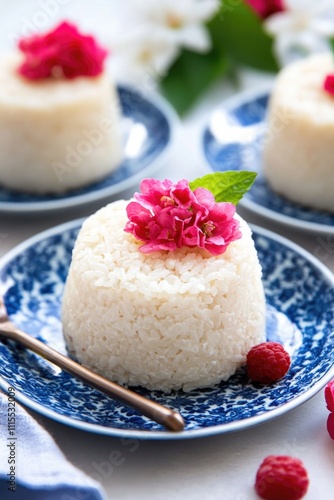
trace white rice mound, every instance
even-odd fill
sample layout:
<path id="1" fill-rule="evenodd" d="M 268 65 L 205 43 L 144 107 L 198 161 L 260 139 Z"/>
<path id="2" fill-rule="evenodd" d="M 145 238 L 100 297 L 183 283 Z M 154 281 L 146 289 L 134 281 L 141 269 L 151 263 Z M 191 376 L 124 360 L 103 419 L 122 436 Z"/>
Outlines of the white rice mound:
<path id="1" fill-rule="evenodd" d="M 263 174 L 273 190 L 290 200 L 302 205 L 322 210 L 334 212 L 334 139 L 334 97 L 323 90 L 323 85 L 326 75 L 334 73 L 333 57 L 329 54 L 318 54 L 311 57 L 304 58 L 285 67 L 280 73 L 273 88 L 268 111 L 268 119 L 267 138 L 264 145 L 263 162 Z"/>
<path id="2" fill-rule="evenodd" d="M 203 249 L 182 248 L 172 252 L 162 251 L 146 254 L 139 253 L 138 248 L 142 243 L 123 230 L 127 220 L 125 208 L 128 202 L 121 200 L 104 207 L 85 221 L 78 235 L 64 292 L 62 314 L 63 330 L 69 351 L 82 364 L 107 378 L 127 386 L 137 386 L 166 391 L 182 389 L 186 391 L 212 386 L 230 377 L 245 362 L 248 351 L 255 345 L 265 340 L 265 302 L 261 276 L 261 269 L 248 225 L 239 217 L 243 237 L 229 245 L 227 251 L 219 256 L 213 256 Z"/>
<path id="3" fill-rule="evenodd" d="M 14 52 L 0 58 L 0 184 L 6 188 L 35 194 L 61 193 L 88 185 L 104 178 L 118 168 L 123 156 L 123 150 L 118 96 L 114 85 L 106 71 L 97 77 L 80 77 L 69 80 L 52 78 L 35 81 L 30 81 L 18 75 L 17 70 L 23 59 L 20 54 Z"/>

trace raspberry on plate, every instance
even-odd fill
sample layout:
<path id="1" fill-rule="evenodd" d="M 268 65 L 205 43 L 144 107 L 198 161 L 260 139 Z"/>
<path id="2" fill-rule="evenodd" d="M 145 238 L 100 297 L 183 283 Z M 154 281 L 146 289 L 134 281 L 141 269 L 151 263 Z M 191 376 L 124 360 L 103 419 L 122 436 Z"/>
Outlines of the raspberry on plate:
<path id="1" fill-rule="evenodd" d="M 299 500 L 306 494 L 309 484 L 308 474 L 301 460 L 288 456 L 277 456 L 271 455 L 266 457 L 260 466 L 257 472 L 255 484 L 255 490 L 260 497 L 266 500 Z"/>
<path id="2" fill-rule="evenodd" d="M 330 436 L 334 441 L 334 413 L 330 413 L 327 420 L 327 429 Z"/>
<path id="3" fill-rule="evenodd" d="M 283 345 L 277 342 L 264 342 L 253 347 L 247 354 L 247 370 L 249 378 L 254 381 L 266 384 L 279 380 L 288 372 L 291 362 L 290 356 L 283 346 Z"/>
<path id="4" fill-rule="evenodd" d="M 334 380 L 332 380 L 326 385 L 325 390 L 325 398 L 327 407 L 330 412 L 334 412 Z"/>

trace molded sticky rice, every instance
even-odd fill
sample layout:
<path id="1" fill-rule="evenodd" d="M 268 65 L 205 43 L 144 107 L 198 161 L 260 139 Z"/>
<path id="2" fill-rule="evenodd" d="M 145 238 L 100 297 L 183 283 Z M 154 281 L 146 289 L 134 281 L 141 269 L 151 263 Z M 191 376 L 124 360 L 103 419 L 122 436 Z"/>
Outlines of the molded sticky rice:
<path id="1" fill-rule="evenodd" d="M 230 377 L 246 360 L 246 356 L 251 347 L 265 340 L 265 303 L 260 266 L 249 226 L 239 217 L 243 238 L 230 244 L 226 252 L 219 256 L 213 256 L 203 249 L 182 248 L 172 252 L 162 251 L 144 255 L 137 250 L 141 244 L 130 234 L 123 232 L 126 221 L 126 201 L 121 200 L 104 207 L 84 222 L 77 239 L 64 293 L 62 314 L 64 335 L 69 350 L 79 362 L 96 372 L 123 385 L 138 386 L 166 391 L 181 389 L 185 391 L 212 386 Z"/>

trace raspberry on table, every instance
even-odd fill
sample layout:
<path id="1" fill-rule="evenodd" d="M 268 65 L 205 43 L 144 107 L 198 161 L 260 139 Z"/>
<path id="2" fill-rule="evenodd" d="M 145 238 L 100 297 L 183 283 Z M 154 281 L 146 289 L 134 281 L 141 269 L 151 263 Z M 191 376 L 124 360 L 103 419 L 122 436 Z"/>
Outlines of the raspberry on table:
<path id="1" fill-rule="evenodd" d="M 307 472 L 301 460 L 289 456 L 279 455 L 278 456 L 270 455 L 264 459 L 257 472 L 255 484 L 255 490 L 260 497 L 266 500 L 299 500 L 306 494 L 309 484 L 309 480 Z"/>
<path id="2" fill-rule="evenodd" d="M 291 363 L 290 355 L 288 354 L 283 345 L 277 342 L 264 342 L 253 347 L 247 354 L 247 370 L 249 378 L 254 381 L 266 384 L 279 380 L 287 373 L 290 367 Z"/>
<path id="3" fill-rule="evenodd" d="M 334 441 L 334 413 L 330 413 L 327 420 L 327 429 L 330 436 Z"/>
<path id="4" fill-rule="evenodd" d="M 325 390 L 325 398 L 327 407 L 330 412 L 334 412 L 334 380 L 332 380 L 326 385 Z"/>

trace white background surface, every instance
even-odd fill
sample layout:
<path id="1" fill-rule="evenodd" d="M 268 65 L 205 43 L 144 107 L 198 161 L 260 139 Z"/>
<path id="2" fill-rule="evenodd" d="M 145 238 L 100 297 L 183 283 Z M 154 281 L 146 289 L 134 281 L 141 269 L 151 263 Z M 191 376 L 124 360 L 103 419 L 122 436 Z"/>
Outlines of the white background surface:
<path id="1" fill-rule="evenodd" d="M 119 439 L 96 435 L 69 428 L 31 412 L 53 436 L 70 461 L 101 482 L 110 500 L 155 499 L 195 500 L 200 499 L 248 500 L 257 499 L 253 486 L 256 471 L 263 458 L 269 454 L 289 454 L 302 459 L 309 473 L 311 486 L 305 500 L 325 500 L 333 498 L 334 482 L 334 444 L 326 430 L 327 411 L 322 390 L 317 396 L 279 419 L 242 432 L 206 438 L 171 442 L 147 441 L 125 442 Z M 192 179 L 201 174 L 204 165 L 199 146 L 200 130 L 210 111 L 234 91 L 225 83 L 220 83 L 208 94 L 189 117 L 180 125 L 175 146 L 170 159 L 159 175 L 176 180 L 183 177 Z M 24 217 L 0 214 L 0 256 L 31 235 L 62 222 L 91 214 L 99 204 L 87 208 L 66 211 L 60 214 Z M 112 15 L 111 1 L 80 2 L 76 0 L 58 2 L 59 9 L 56 15 L 49 16 L 48 23 L 53 25 L 57 18 L 71 17 L 83 22 L 82 26 L 99 31 L 108 31 L 109 25 L 105 9 Z M 36 13 L 41 10 L 41 2 L 17 0 L 10 1 L 0 0 L 0 50 L 10 47 L 13 34 L 21 33 L 25 22 L 36 18 Z M 239 210 L 246 219 L 273 230 L 293 240 L 320 258 L 334 272 L 334 236 L 300 233 Z M 269 78 L 247 72 L 243 76 L 242 88 L 253 88 Z M 128 197 L 132 192 L 126 192 L 123 197 Z M 79 2 L 82 8 L 77 11 Z"/>

